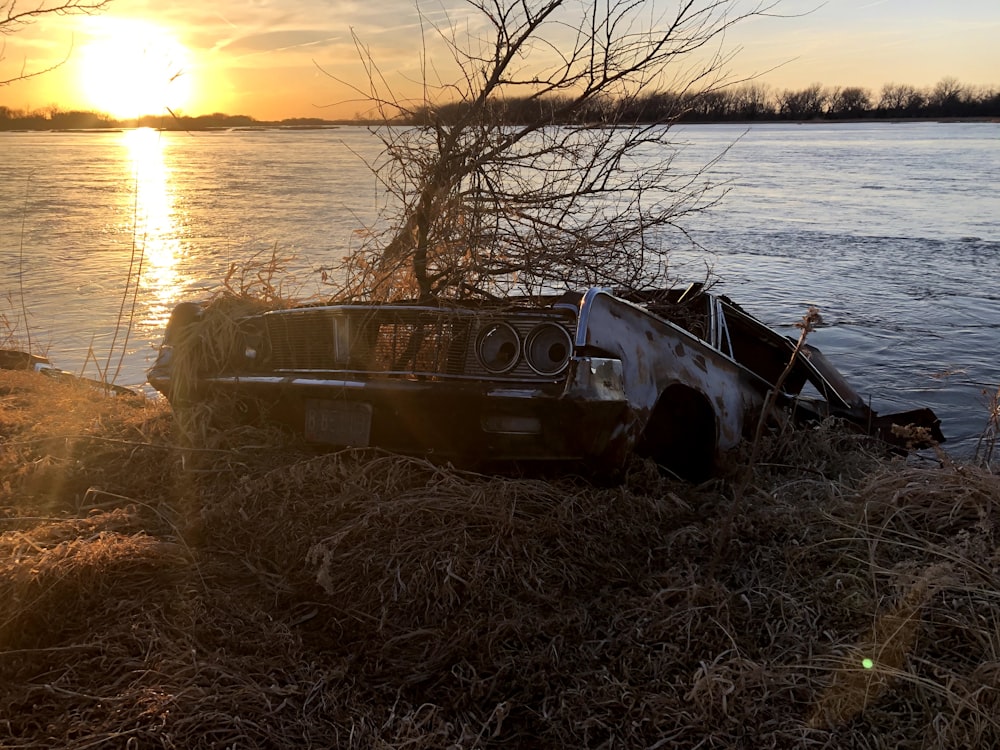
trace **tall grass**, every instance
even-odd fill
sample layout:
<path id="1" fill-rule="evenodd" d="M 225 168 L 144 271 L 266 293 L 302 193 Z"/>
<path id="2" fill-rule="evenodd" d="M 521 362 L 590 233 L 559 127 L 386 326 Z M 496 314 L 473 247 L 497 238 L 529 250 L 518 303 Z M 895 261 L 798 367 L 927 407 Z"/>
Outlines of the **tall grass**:
<path id="1" fill-rule="evenodd" d="M 988 468 L 992 467 L 994 460 L 994 454 L 997 443 L 1000 438 L 1000 387 L 995 393 L 984 390 L 985 402 L 987 414 L 986 424 L 977 443 L 975 458 L 982 465 Z"/>
<path id="2" fill-rule="evenodd" d="M 9 316 L 7 312 L 0 310 L 0 349 L 16 349 L 20 347 L 19 337 L 17 334 L 17 321 L 13 316 Z M 5 298 L 8 308 L 12 308 L 12 302 L 9 292 Z"/>

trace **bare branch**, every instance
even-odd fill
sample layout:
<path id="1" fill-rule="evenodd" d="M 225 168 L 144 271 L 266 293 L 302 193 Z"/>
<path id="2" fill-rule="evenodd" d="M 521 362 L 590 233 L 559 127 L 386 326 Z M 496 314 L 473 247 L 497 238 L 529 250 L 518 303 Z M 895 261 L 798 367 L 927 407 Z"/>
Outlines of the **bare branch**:
<path id="1" fill-rule="evenodd" d="M 111 0 L 62 0 L 56 3 L 42 2 L 19 8 L 17 0 L 0 0 L 0 34 L 12 34 L 22 29 L 44 16 L 53 15 L 61 16 L 79 14 L 92 14 L 105 9 L 110 4 Z"/>
<path id="2" fill-rule="evenodd" d="M 597 284 L 637 289 L 665 282 L 670 236 L 678 232 L 678 221 L 715 203 L 725 188 L 709 183 L 703 170 L 685 173 L 674 166 L 675 147 L 668 136 L 670 122 L 700 97 L 727 84 L 726 67 L 732 56 L 722 50 L 726 30 L 745 19 L 771 12 L 777 4 L 761 2 L 745 10 L 738 0 L 683 0 L 672 14 L 654 15 L 653 5 L 639 0 L 466 0 L 476 19 L 469 39 L 462 41 L 455 28 L 422 19 L 422 28 L 433 30 L 422 46 L 444 45 L 459 66 L 459 83 L 436 86 L 424 80 L 422 102 L 397 99 L 367 55 L 362 55 L 370 83 L 368 95 L 380 112 L 391 111 L 415 126 L 403 129 L 390 122 L 377 130 L 384 147 L 384 160 L 373 167 L 399 211 L 348 260 L 346 296 L 388 299 L 413 295 L 423 297 L 503 294 L 515 288 L 531 293 L 571 284 Z M 675 103 L 659 122 L 639 122 L 634 113 L 650 95 Z"/>
<path id="3" fill-rule="evenodd" d="M 0 36 L 10 35 L 22 30 L 44 16 L 91 15 L 106 9 L 112 0 L 59 0 L 54 3 L 43 0 L 24 7 L 19 7 L 17 0 L 0 0 Z M 52 71 L 65 63 L 72 49 L 72 44 L 70 50 L 62 61 L 38 70 L 30 71 L 23 67 L 18 75 L 5 80 L 0 80 L 0 87 L 39 76 Z M 4 57 L 5 47 L 0 47 L 0 62 Z"/>

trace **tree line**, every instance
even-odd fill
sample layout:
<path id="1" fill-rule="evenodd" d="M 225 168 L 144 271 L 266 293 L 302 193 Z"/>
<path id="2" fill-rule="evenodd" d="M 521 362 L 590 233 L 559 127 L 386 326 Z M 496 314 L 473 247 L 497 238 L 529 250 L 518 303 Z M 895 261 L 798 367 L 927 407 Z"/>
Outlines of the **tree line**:
<path id="1" fill-rule="evenodd" d="M 557 98 L 524 97 L 492 103 L 492 116 L 501 122 L 522 123 L 547 118 L 558 124 L 599 124 L 607 122 L 716 122 L 954 118 L 1000 118 L 1000 88 L 968 86 L 953 78 L 945 78 L 933 86 L 921 88 L 906 84 L 888 83 L 876 91 L 861 87 L 828 87 L 816 83 L 801 89 L 776 89 L 758 82 L 694 93 L 657 92 L 626 100 L 598 100 L 564 118 Z M 360 117 L 353 120 L 330 120 L 318 118 L 296 118 L 267 122 L 245 115 L 214 114 L 197 116 L 148 115 L 126 120 L 91 111 L 61 111 L 54 107 L 28 112 L 0 105 L 0 130 L 59 130 L 149 127 L 170 130 L 192 130 L 273 126 L 306 128 L 367 121 Z M 465 106 L 462 102 L 435 106 L 433 116 L 447 120 L 460 118 Z M 425 124 L 431 110 L 419 108 L 398 119 L 401 124 Z"/>
<path id="2" fill-rule="evenodd" d="M 986 119 L 1000 117 L 1000 88 L 967 86 L 952 78 L 945 78 L 933 86 L 922 88 L 907 84 L 888 83 L 876 91 L 861 87 L 827 87 L 817 83 L 801 89 L 778 89 L 756 82 L 695 92 L 655 92 L 625 100 L 609 99 L 593 101 L 572 113 L 572 121 L 561 120 L 556 113 L 560 110 L 559 100 L 530 97 L 493 103 L 492 115 L 499 120 L 511 123 L 529 122 L 548 117 L 563 124 L 599 124 L 605 122 L 720 122 L 951 118 Z M 464 105 L 459 103 L 434 107 L 434 117 L 455 120 L 462 118 Z M 412 118 L 417 125 L 430 119 L 430 108 L 425 108 Z"/>
<path id="3" fill-rule="evenodd" d="M 929 87 L 921 88 L 907 84 L 887 83 L 878 91 L 860 87 L 826 87 L 817 83 L 801 89 L 773 90 L 761 84 L 752 83 L 694 95 L 683 111 L 683 119 L 715 121 L 738 120 L 776 120 L 914 118 L 991 118 L 1000 116 L 1000 89 L 965 85 L 950 76 Z"/>
<path id="4" fill-rule="evenodd" d="M 196 116 L 176 115 L 147 115 L 137 118 L 117 119 L 103 113 L 76 110 L 62 111 L 54 107 L 39 111 L 28 112 L 16 110 L 0 105 L 0 130 L 81 130 L 147 127 L 165 130 L 188 131 L 260 127 L 311 128 L 329 126 L 332 122 L 318 118 L 295 118 L 278 121 L 262 121 L 246 115 L 231 115 L 220 113 Z"/>

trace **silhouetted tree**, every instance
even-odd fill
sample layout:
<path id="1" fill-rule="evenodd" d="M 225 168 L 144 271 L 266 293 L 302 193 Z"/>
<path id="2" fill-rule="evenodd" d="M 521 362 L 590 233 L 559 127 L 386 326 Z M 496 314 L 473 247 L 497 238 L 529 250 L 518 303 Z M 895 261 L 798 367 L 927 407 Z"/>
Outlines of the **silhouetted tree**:
<path id="1" fill-rule="evenodd" d="M 672 13 L 632 0 L 468 0 L 460 34 L 455 20 L 438 27 L 425 15 L 421 20 L 444 43 L 461 70 L 458 81 L 434 88 L 424 75 L 425 97 L 413 105 L 388 92 L 375 62 L 364 52 L 371 90 L 360 92 L 370 97 L 389 124 L 404 114 L 416 128 L 380 127 L 385 160 L 373 168 L 399 210 L 387 219 L 388 231 L 372 233 L 367 242 L 347 259 L 345 296 L 381 299 L 504 294 L 515 287 L 530 292 L 555 286 L 600 284 L 633 288 L 664 282 L 667 254 L 663 234 L 685 215 L 702 208 L 711 200 L 701 175 L 674 171 L 668 129 L 659 123 L 640 124 L 633 116 L 648 93 L 671 88 L 686 107 L 720 88 L 727 57 L 714 50 L 724 33 L 739 21 L 771 10 L 775 3 L 748 5 L 738 0 L 692 0 L 680 3 Z M 528 100 L 534 105 L 533 119 L 511 125 L 506 104 Z M 682 112 L 660 112 L 661 122 L 669 122 Z M 485 28 L 480 36 L 467 30 Z"/>
<path id="2" fill-rule="evenodd" d="M 775 115 L 775 108 L 771 91 L 767 86 L 761 84 L 749 83 L 728 91 L 733 101 L 731 108 L 735 118 L 741 120 L 754 120 L 767 118 Z"/>
<path id="3" fill-rule="evenodd" d="M 48 118 L 50 126 L 54 129 L 88 129 L 112 127 L 115 123 L 113 119 L 105 115 L 87 111 L 74 111 L 64 112 L 56 111 L 50 113 Z"/>
<path id="4" fill-rule="evenodd" d="M 925 106 L 926 99 L 923 93 L 911 85 L 890 83 L 883 86 L 877 106 L 879 110 L 892 116 L 900 116 L 904 115 L 913 116 Z"/>
<path id="5" fill-rule="evenodd" d="M 820 117 L 824 112 L 827 96 L 821 84 L 814 84 L 799 91 L 787 90 L 778 95 L 778 112 L 784 119 L 801 120 L 814 119 Z"/>
<path id="6" fill-rule="evenodd" d="M 958 80 L 952 77 L 946 77 L 937 83 L 932 89 L 927 98 L 927 105 L 932 115 L 939 116 L 957 116 L 963 113 L 964 106 L 966 102 L 966 89 Z"/>
<path id="7" fill-rule="evenodd" d="M 870 92 L 866 89 L 858 87 L 846 87 L 844 88 L 835 88 L 828 97 L 828 113 L 832 116 L 838 118 L 858 118 L 863 116 L 870 110 L 872 105 Z"/>
<path id="8" fill-rule="evenodd" d="M 944 107 L 953 106 L 961 102 L 966 88 L 955 78 L 951 77 L 946 77 L 939 81 L 932 89 L 928 98 L 928 104 L 934 107 Z"/>
<path id="9" fill-rule="evenodd" d="M 691 102 L 688 113 L 689 118 L 700 120 L 723 121 L 730 119 L 732 112 L 732 98 L 728 90 L 712 90 L 691 98 Z"/>
<path id="10" fill-rule="evenodd" d="M 1000 116 L 1000 90 L 993 87 L 982 87 L 979 91 L 969 95 L 975 105 L 974 115 L 984 117 L 996 117 Z"/>

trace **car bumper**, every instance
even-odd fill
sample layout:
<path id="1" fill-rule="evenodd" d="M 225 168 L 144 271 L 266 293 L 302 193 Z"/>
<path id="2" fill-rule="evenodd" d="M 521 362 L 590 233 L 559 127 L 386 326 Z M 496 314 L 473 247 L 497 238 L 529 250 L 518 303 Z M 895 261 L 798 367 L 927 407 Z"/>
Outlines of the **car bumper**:
<path id="1" fill-rule="evenodd" d="M 444 379 L 427 380 L 398 377 L 357 377 L 353 374 L 304 372 L 219 376 L 201 379 L 195 401 L 222 395 L 234 397 L 269 420 L 282 422 L 315 443 L 350 446 L 377 446 L 391 451 L 460 460 L 491 461 L 605 458 L 610 461 L 621 461 L 628 443 L 626 428 L 628 412 L 620 359 L 579 357 L 572 359 L 565 381 L 537 383 Z M 153 368 L 149 380 L 159 391 L 170 394 L 169 373 Z"/>

